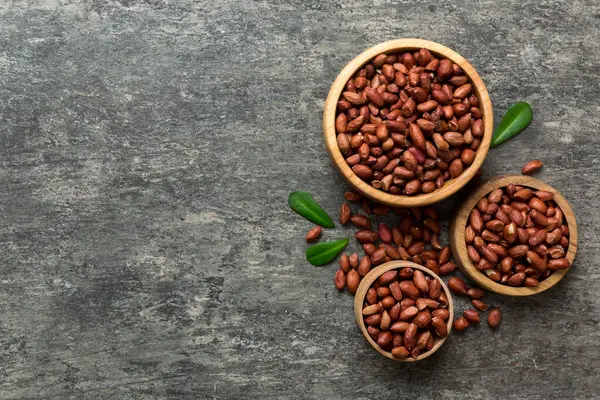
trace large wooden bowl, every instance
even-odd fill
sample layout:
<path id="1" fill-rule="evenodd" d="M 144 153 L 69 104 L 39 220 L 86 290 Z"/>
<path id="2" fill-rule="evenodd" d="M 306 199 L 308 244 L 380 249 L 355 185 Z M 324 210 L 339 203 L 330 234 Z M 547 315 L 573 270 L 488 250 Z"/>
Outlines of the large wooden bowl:
<path id="1" fill-rule="evenodd" d="M 492 105 L 485 85 L 476 71 L 464 58 L 454 51 L 440 44 L 430 41 L 419 39 L 398 39 L 385 42 L 372 47 L 360 54 L 347 64 L 337 77 L 331 87 L 324 108 L 323 125 L 325 142 L 329 153 L 335 166 L 349 183 L 361 193 L 375 201 L 392 206 L 403 207 L 417 207 L 432 204 L 445 199 L 455 193 L 471 180 L 481 166 L 488 152 L 493 132 L 493 118 Z M 335 125 L 337 102 L 348 80 L 364 65 L 379 54 L 402 51 L 416 50 L 425 48 L 439 57 L 447 58 L 460 66 L 473 85 L 474 93 L 478 97 L 484 125 L 484 133 L 474 161 L 461 175 L 454 179 L 446 181 L 443 187 L 427 194 L 421 194 L 414 196 L 394 195 L 375 188 L 355 175 L 351 168 L 346 162 L 337 145 Z"/>
<path id="2" fill-rule="evenodd" d="M 499 294 L 511 296 L 527 296 L 543 292 L 558 283 L 572 266 L 577 251 L 578 243 L 577 225 L 574 214 L 567 200 L 556 190 L 542 181 L 528 176 L 518 175 L 509 175 L 490 178 L 474 191 L 461 205 L 451 223 L 449 233 L 450 245 L 456 262 L 461 270 L 481 287 Z M 507 186 L 509 183 L 552 192 L 554 193 L 554 200 L 562 210 L 569 229 L 569 246 L 565 256 L 571 264 L 570 268 L 556 271 L 543 281 L 536 287 L 513 287 L 498 283 L 493 281 L 477 269 L 468 256 L 465 239 L 465 230 L 470 213 L 480 199 L 495 189 Z"/>
<path id="3" fill-rule="evenodd" d="M 397 361 L 404 362 L 412 362 L 421 360 L 427 358 L 438 350 L 450 334 L 452 327 L 454 310 L 452 296 L 448 288 L 442 279 L 430 270 L 422 266 L 412 262 L 399 260 L 385 263 L 373 269 L 362 279 L 355 295 L 354 305 L 356 322 L 364 336 L 374 349 L 384 356 Z M 433 349 L 419 355 L 416 359 L 412 358 L 402 359 L 395 358 L 390 352 L 382 349 L 370 336 L 365 325 L 362 312 L 366 294 L 371 285 L 384 273 L 393 269 L 402 269 L 404 268 L 411 268 L 414 270 L 421 270 L 424 274 L 432 277 L 440 282 L 443 290 L 448 299 L 448 309 L 450 316 L 447 322 L 448 335 L 443 338 L 435 337 Z"/>

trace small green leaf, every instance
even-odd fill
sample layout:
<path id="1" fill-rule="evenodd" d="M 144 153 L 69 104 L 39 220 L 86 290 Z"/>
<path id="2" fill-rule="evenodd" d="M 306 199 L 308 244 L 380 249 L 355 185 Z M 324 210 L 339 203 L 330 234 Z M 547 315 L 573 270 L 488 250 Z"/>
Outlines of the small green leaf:
<path id="1" fill-rule="evenodd" d="M 492 136 L 491 147 L 493 148 L 516 135 L 524 129 L 531 123 L 533 116 L 531 106 L 525 102 L 517 102 L 509 108 L 503 117 L 498 127 Z"/>
<path id="2" fill-rule="evenodd" d="M 316 266 L 320 266 L 328 263 L 335 259 L 340 252 L 346 247 L 350 240 L 346 238 L 339 240 L 326 242 L 312 246 L 306 252 L 306 258 L 312 265 Z"/>
<path id="3" fill-rule="evenodd" d="M 310 193 L 302 191 L 291 192 L 288 198 L 288 202 L 291 208 L 297 213 L 310 221 L 326 228 L 333 228 L 334 224 L 332 220 L 319 204 L 315 201 Z"/>

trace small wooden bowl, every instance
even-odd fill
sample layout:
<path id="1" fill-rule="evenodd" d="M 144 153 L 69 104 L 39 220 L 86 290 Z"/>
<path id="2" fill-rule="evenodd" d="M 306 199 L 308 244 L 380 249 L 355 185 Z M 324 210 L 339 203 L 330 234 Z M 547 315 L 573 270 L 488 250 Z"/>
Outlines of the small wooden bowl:
<path id="1" fill-rule="evenodd" d="M 495 282 L 476 269 L 468 256 L 465 239 L 465 229 L 470 213 L 480 199 L 495 189 L 507 186 L 509 183 L 552 192 L 554 193 L 554 200 L 562 210 L 569 228 L 569 247 L 565 256 L 572 265 L 577 251 L 578 243 L 577 225 L 574 214 L 567 200 L 556 190 L 540 180 L 525 175 L 509 175 L 490 178 L 480 186 L 463 202 L 451 223 L 449 232 L 451 249 L 459 267 L 464 273 L 483 288 L 499 294 L 510 296 L 527 296 L 542 292 L 553 286 L 561 280 L 570 268 L 557 271 L 544 280 L 536 287 L 513 287 Z"/>
<path id="2" fill-rule="evenodd" d="M 364 336 L 374 349 L 384 356 L 397 361 L 406 362 L 413 362 L 427 358 L 438 350 L 450 334 L 452 328 L 454 307 L 451 293 L 442 279 L 437 275 L 428 269 L 422 266 L 412 262 L 398 260 L 385 263 L 373 269 L 362 279 L 355 295 L 354 305 L 356 322 Z M 436 337 L 434 341 L 434 347 L 429 351 L 421 354 L 415 359 L 411 358 L 403 359 L 399 359 L 392 356 L 391 352 L 381 349 L 368 333 L 363 318 L 362 312 L 366 294 L 371 285 L 384 273 L 393 269 L 402 269 L 404 268 L 411 268 L 414 270 L 420 270 L 426 275 L 431 276 L 439 281 L 448 299 L 448 310 L 450 314 L 449 320 L 447 321 L 448 335 L 443 338 Z"/>
<path id="3" fill-rule="evenodd" d="M 454 51 L 440 44 L 430 41 L 419 39 L 398 39 L 385 42 L 372 47 L 360 54 L 347 64 L 337 77 L 332 85 L 325 103 L 323 121 L 324 136 L 327 148 L 334 164 L 347 181 L 361 193 L 373 200 L 387 205 L 401 207 L 419 207 L 435 203 L 447 198 L 455 193 L 471 180 L 481 166 L 488 152 L 493 132 L 493 118 L 492 105 L 485 85 L 476 71 L 464 58 Z M 474 161 L 461 175 L 454 179 L 448 180 L 443 187 L 427 194 L 422 194 L 414 196 L 394 195 L 375 188 L 355 175 L 338 148 L 335 124 L 337 102 L 348 80 L 364 65 L 379 54 L 402 51 L 416 50 L 426 48 L 435 55 L 449 59 L 461 67 L 473 86 L 474 92 L 479 99 L 484 125 L 484 133 Z"/>

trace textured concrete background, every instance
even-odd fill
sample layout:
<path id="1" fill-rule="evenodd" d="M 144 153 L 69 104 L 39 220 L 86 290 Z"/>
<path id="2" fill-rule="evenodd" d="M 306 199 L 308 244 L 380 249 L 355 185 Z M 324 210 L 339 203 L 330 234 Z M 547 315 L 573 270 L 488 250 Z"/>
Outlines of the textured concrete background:
<path id="1" fill-rule="evenodd" d="M 38 0 L 0 2 L 0 241 L 0 398 L 7 399 L 370 399 L 579 399 L 598 398 L 600 391 L 600 287 L 598 229 L 600 122 L 600 6 L 597 1 L 427 1 L 298 1 Z M 399 37 L 421 37 L 441 42 L 462 54 L 478 69 L 490 92 L 497 122 L 508 105 L 521 99 L 532 103 L 536 119 L 525 133 L 489 153 L 485 166 L 486 176 L 518 172 L 524 163 L 536 156 L 546 162 L 540 177 L 564 193 L 571 203 L 579 221 L 580 249 L 574 268 L 557 287 L 532 299 L 487 298 L 505 311 L 501 329 L 492 333 L 485 325 L 451 337 L 435 356 L 417 365 L 401 365 L 385 359 L 369 348 L 353 321 L 351 296 L 333 289 L 334 265 L 315 269 L 304 260 L 304 234 L 311 225 L 287 209 L 286 198 L 290 190 L 307 189 L 334 215 L 347 187 L 330 163 L 322 141 L 321 116 L 329 86 L 345 63 L 370 45 Z M 350 235 L 351 229 L 338 228 L 323 235 L 329 239 Z"/>

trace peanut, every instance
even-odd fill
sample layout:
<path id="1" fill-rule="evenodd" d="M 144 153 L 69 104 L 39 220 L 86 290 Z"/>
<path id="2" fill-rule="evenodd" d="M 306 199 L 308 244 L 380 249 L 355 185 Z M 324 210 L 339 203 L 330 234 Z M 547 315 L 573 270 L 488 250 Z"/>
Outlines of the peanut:
<path id="1" fill-rule="evenodd" d="M 524 165 L 521 172 L 523 174 L 532 174 L 539 171 L 542 167 L 543 165 L 542 161 L 538 160 L 532 160 Z"/>

